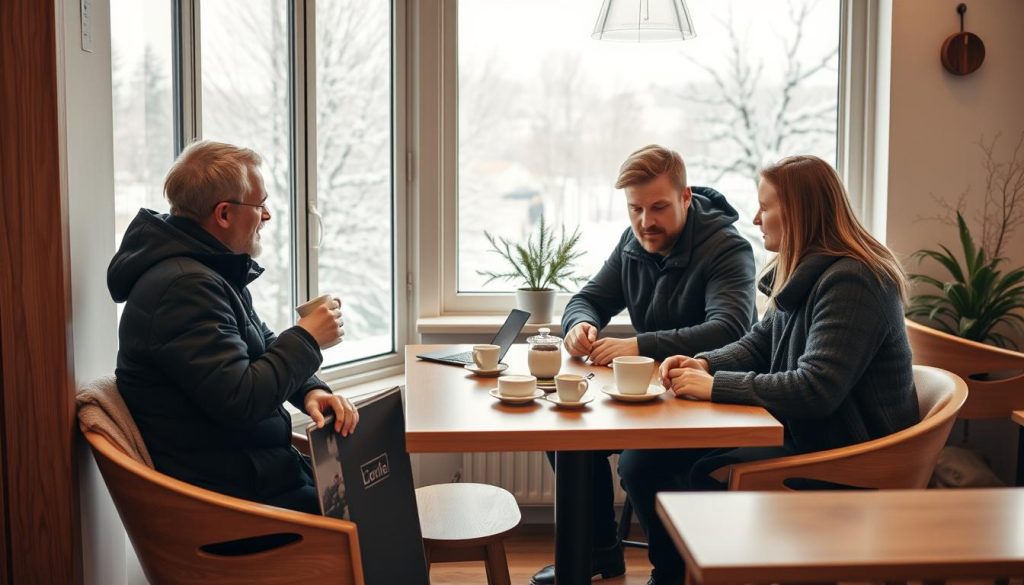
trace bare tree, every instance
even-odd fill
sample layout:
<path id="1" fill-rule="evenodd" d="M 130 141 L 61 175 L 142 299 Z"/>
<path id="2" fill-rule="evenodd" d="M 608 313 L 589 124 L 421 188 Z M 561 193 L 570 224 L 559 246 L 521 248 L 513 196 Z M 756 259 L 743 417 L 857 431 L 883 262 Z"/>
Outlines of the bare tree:
<path id="1" fill-rule="evenodd" d="M 999 132 L 987 143 L 983 135 L 976 143 L 983 155 L 982 166 L 985 172 L 985 193 L 980 212 L 975 213 L 973 217 L 981 227 L 981 244 L 990 258 L 1001 258 L 1016 231 L 1024 225 L 1024 131 L 1019 137 L 1008 158 L 1001 162 L 997 159 L 995 148 L 1000 136 Z M 917 216 L 916 221 L 933 220 L 952 227 L 957 227 L 957 213 L 965 217 L 970 190 L 969 186 L 958 197 L 954 205 L 943 198 L 933 195 L 931 197 L 938 212 L 928 216 Z"/>
<path id="2" fill-rule="evenodd" d="M 785 63 L 780 87 L 773 87 L 764 81 L 764 59 L 751 54 L 737 26 L 730 7 L 727 17 L 720 21 L 730 40 L 730 50 L 725 68 L 721 71 L 693 58 L 687 58 L 692 64 L 706 72 L 711 80 L 710 87 L 705 89 L 691 87 L 675 96 L 687 102 L 704 106 L 700 111 L 707 112 L 698 119 L 711 128 L 705 140 L 712 146 L 713 155 L 696 163 L 714 172 L 714 181 L 721 180 L 726 174 L 735 173 L 757 183 L 759 170 L 765 162 L 787 154 L 815 150 L 822 139 L 831 140 L 835 133 L 836 99 L 834 92 L 826 99 L 808 95 L 807 81 L 820 73 L 836 69 L 838 47 L 809 60 L 804 49 L 807 20 L 818 2 L 807 2 L 789 5 L 790 29 L 780 37 Z"/>
<path id="3" fill-rule="evenodd" d="M 316 74 L 316 101 L 315 106 L 317 204 L 324 221 L 317 271 L 320 290 L 339 293 L 346 302 L 346 323 L 352 339 L 389 332 L 392 318 L 392 168 L 390 16 L 386 10 L 376 13 L 353 1 L 323 3 L 317 10 L 316 64 L 309 69 Z M 292 138 L 289 105 L 291 97 L 286 2 L 276 1 L 268 8 L 231 12 L 231 37 L 209 41 L 218 48 L 204 52 L 217 61 L 220 76 L 204 75 L 204 121 L 235 140 L 258 149 L 265 158 L 264 175 L 275 201 L 285 201 L 293 189 Z M 276 311 L 265 318 L 278 329 L 291 322 L 292 233 L 285 214 L 281 213 L 264 232 L 264 263 L 273 267 L 252 289 L 262 309 Z M 245 50 L 251 65 L 239 67 L 238 50 Z M 305 217 L 302 197 L 296 210 Z"/>
<path id="4" fill-rule="evenodd" d="M 556 223 L 562 223 L 561 212 L 570 183 L 579 184 L 583 174 L 580 137 L 584 126 L 587 96 L 591 93 L 584 87 L 585 77 L 582 70 L 582 59 L 578 54 L 558 53 L 546 57 L 547 67 L 543 68 L 539 81 L 541 98 L 535 105 L 531 118 L 532 141 L 535 145 L 533 167 L 539 169 L 543 186 L 542 197 L 545 203 L 554 207 L 553 217 Z"/>

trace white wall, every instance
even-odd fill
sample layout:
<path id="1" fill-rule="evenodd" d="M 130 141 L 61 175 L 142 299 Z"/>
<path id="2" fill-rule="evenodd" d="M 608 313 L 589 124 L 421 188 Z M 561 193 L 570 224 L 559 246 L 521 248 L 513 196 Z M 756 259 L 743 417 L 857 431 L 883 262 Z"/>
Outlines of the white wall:
<path id="1" fill-rule="evenodd" d="M 114 225 L 109 0 L 92 0 L 93 52 L 82 51 L 79 0 L 62 0 L 57 3 L 57 16 L 63 20 L 63 45 L 57 48 L 64 62 L 61 68 L 64 168 L 70 226 L 70 248 L 72 300 L 72 334 L 76 383 L 80 385 L 93 378 L 113 372 L 116 354 L 116 310 L 105 285 L 106 266 L 114 251 Z M 88 585 L 119 585 L 129 583 L 144 583 L 134 554 L 95 462 L 87 446 L 79 443 L 77 450 L 80 496 L 84 582 Z"/>
<path id="2" fill-rule="evenodd" d="M 997 133 L 1003 133 L 996 150 L 1004 160 L 1024 128 L 1024 39 L 1024 3 L 1019 0 L 975 0 L 968 2 L 964 29 L 980 36 L 986 47 L 986 59 L 978 71 L 962 78 L 946 72 L 939 61 L 939 50 L 945 37 L 960 30 L 955 0 L 892 0 L 891 95 L 889 106 L 887 244 L 904 258 L 920 248 L 934 248 L 941 242 L 955 251 L 959 248 L 955 228 L 916 219 L 937 213 L 931 195 L 939 196 L 954 205 L 962 192 L 971 189 L 966 200 L 969 220 L 983 201 L 985 174 L 981 166 L 982 154 L 975 144 L 983 134 L 988 141 Z M 996 471 L 1007 481 L 1012 480 L 1016 452 L 1015 427 L 1008 421 L 972 421 L 969 442 L 990 458 Z M 1024 263 L 1024 233 L 1018 234 L 1006 251 L 1015 267 Z M 920 270 L 937 276 L 941 273 L 932 265 L 922 265 Z M 919 267 L 908 262 L 907 267 L 914 271 Z"/>
<path id="3" fill-rule="evenodd" d="M 893 0 L 892 9 L 891 91 L 889 137 L 887 229 L 887 244 L 903 255 L 924 247 L 935 247 L 937 243 L 956 244 L 956 230 L 930 222 L 915 222 L 917 216 L 935 214 L 931 194 L 953 203 L 969 187 L 968 208 L 973 211 L 982 201 L 985 175 L 981 166 L 982 154 L 975 144 L 983 134 L 988 139 L 1002 131 L 998 149 L 1005 156 L 1024 128 L 1024 34 L 1024 3 L 1019 0 L 974 0 L 967 3 L 966 30 L 979 35 L 985 44 L 986 58 L 978 72 L 960 78 L 945 71 L 939 60 L 939 50 L 944 38 L 960 29 L 955 8 L 959 0 Z M 1024 245 L 1009 249 L 1010 258 L 1018 265 L 1024 263 Z M 1024 242 L 1024 233 L 1015 242 Z"/>

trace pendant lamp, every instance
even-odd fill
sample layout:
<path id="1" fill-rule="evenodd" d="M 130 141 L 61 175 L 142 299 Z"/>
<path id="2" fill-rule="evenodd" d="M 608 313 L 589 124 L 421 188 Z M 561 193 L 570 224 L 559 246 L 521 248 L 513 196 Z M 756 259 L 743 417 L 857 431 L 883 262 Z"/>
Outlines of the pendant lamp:
<path id="1" fill-rule="evenodd" d="M 684 0 L 604 0 L 591 38 L 598 40 L 644 42 L 692 40 L 696 34 L 690 14 Z"/>

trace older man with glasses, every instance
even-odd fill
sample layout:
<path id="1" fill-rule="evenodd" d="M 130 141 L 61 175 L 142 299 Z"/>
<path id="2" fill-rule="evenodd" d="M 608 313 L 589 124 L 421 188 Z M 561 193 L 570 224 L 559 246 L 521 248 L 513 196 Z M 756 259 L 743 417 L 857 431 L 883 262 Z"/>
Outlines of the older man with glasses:
<path id="1" fill-rule="evenodd" d="M 272 218 L 260 169 L 261 157 L 250 149 L 203 140 L 187 146 L 172 166 L 164 184 L 170 215 L 142 209 L 129 226 L 108 270 L 108 287 L 115 302 L 126 302 L 120 324 L 116 375 L 119 388 L 159 471 L 193 484 L 233 496 L 310 513 L 320 512 L 310 466 L 290 445 L 291 421 L 282 404 L 286 399 L 323 425 L 325 411 L 334 411 L 336 431 L 347 437 L 355 428 L 359 417 L 353 406 L 314 375 L 322 361 L 321 348 L 342 336 L 340 300 L 325 303 L 276 336 L 257 315 L 247 286 L 264 271 L 254 260 L 261 253 L 260 230 Z"/>

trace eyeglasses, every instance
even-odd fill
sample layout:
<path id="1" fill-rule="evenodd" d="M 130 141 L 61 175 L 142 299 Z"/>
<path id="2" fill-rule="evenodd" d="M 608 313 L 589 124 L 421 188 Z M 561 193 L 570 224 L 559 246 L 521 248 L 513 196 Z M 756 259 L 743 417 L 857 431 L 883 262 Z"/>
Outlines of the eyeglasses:
<path id="1" fill-rule="evenodd" d="M 221 202 L 224 202 L 239 205 L 257 208 L 260 210 L 261 214 L 265 213 L 269 213 L 269 207 L 265 202 L 260 204 L 253 204 L 235 200 L 225 200 Z"/>

